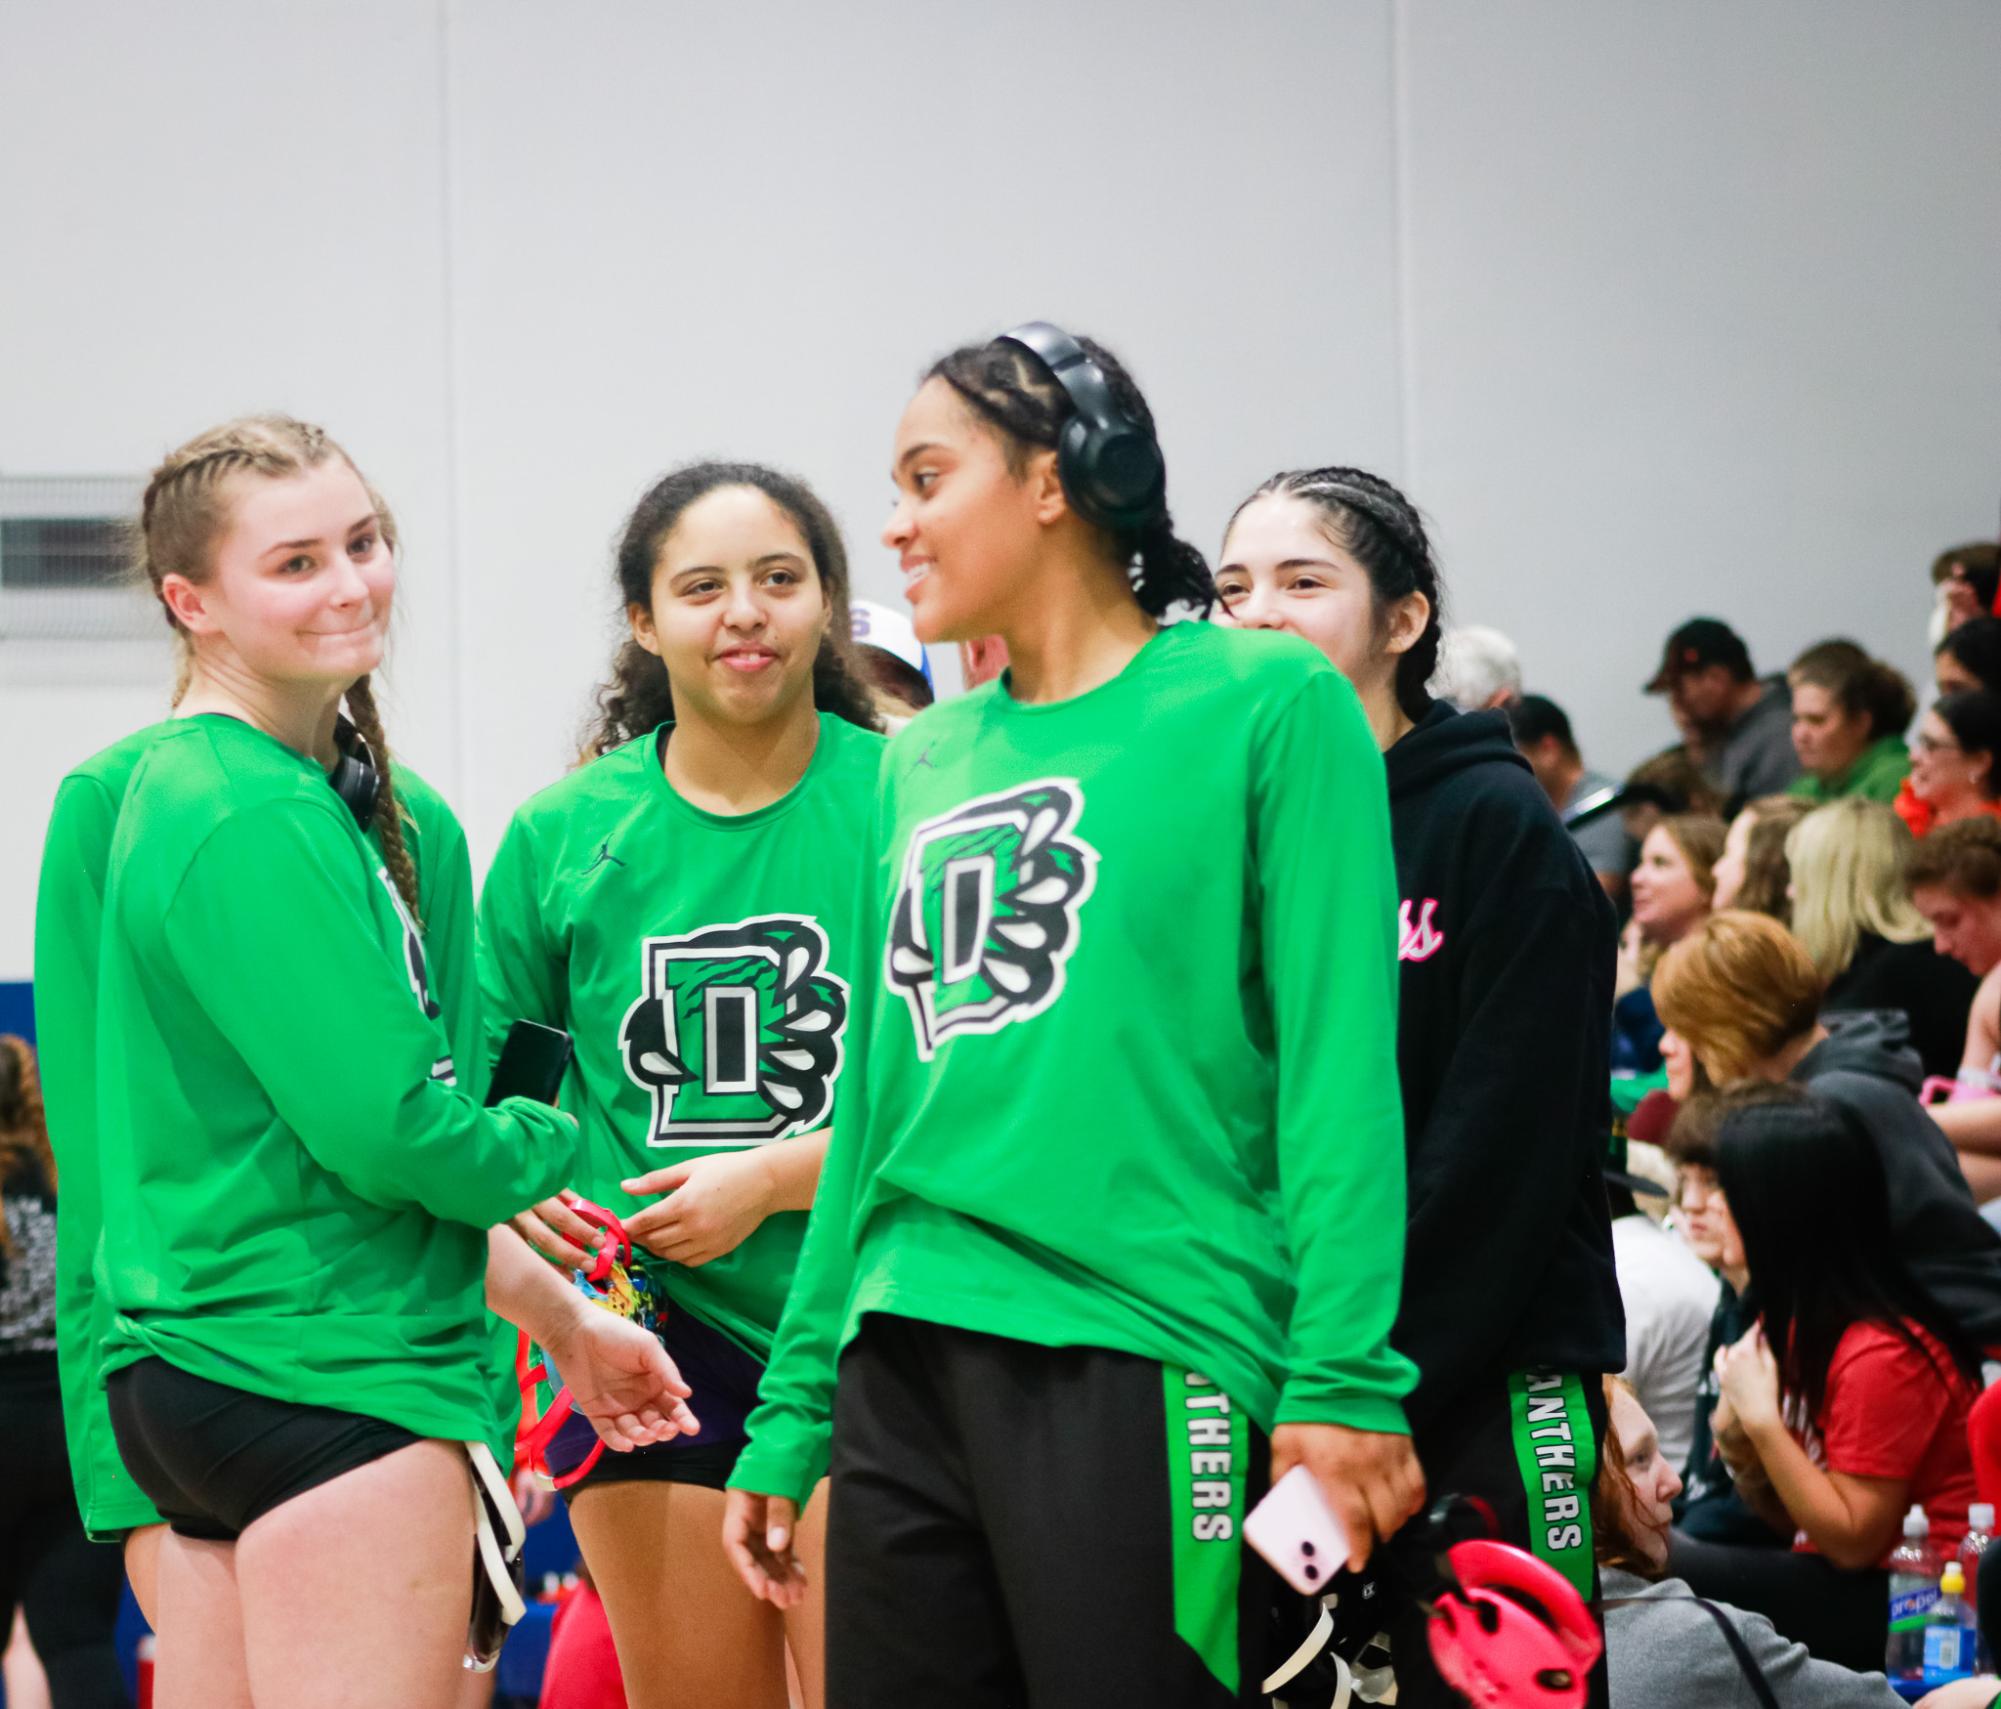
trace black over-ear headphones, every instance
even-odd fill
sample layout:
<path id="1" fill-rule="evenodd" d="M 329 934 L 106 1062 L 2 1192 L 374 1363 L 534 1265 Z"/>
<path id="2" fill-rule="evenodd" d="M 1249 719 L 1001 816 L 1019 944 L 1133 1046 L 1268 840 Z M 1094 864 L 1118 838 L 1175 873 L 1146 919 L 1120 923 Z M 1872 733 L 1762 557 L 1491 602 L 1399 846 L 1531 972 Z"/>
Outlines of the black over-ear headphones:
<path id="1" fill-rule="evenodd" d="M 338 757 L 327 781 L 352 814 L 364 834 L 373 823 L 381 787 L 381 776 L 366 742 L 354 724 L 344 715 L 338 715 L 333 738 Z"/>
<path id="2" fill-rule="evenodd" d="M 1075 412 L 1061 427 L 1058 444 L 1058 472 L 1066 497 L 1084 520 L 1119 533 L 1133 533 L 1161 520 L 1166 513 L 1164 460 L 1154 436 L 1119 405 L 1100 367 L 1071 335 L 1051 323 L 1036 321 L 1017 326 L 995 341 L 1016 343 L 1040 361 L 1069 397 Z"/>

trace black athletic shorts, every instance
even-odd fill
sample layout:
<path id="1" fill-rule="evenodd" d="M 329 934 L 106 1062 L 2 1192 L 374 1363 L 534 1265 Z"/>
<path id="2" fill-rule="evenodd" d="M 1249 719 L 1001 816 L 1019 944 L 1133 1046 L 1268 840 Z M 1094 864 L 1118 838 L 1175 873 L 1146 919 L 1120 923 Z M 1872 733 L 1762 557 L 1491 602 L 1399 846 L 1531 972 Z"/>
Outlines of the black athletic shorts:
<path id="1" fill-rule="evenodd" d="M 371 1417 L 256 1395 L 197 1377 L 155 1356 L 111 1372 L 107 1385 L 110 1413 L 119 1454 L 139 1487 L 176 1533 L 194 1538 L 233 1541 L 256 1519 L 315 1487 L 423 1439 L 406 1429 Z"/>
<path id="2" fill-rule="evenodd" d="M 1134 1354 L 1081 1347 L 1053 1348 L 872 1312 L 841 1356 L 835 1396 L 826 1573 L 827 1699 L 831 1709 L 893 1704 L 898 1709 L 1097 1709 L 1110 1704 L 1183 1709 L 1260 1705 L 1268 1599 L 1279 1582 L 1241 1543 L 1242 1517 L 1265 1490 L 1270 1456 L 1264 1435 L 1205 1377 Z"/>
<path id="3" fill-rule="evenodd" d="M 1478 1497 L 1493 1510 L 1502 1540 L 1518 1545 L 1561 1572 L 1595 1608 L 1599 1591 L 1594 1552 L 1591 1488 L 1607 1423 L 1601 1377 L 1590 1373 L 1514 1372 L 1475 1385 L 1440 1419 L 1413 1437 L 1432 1503 L 1452 1494 Z M 1401 1709 L 1463 1709 L 1464 1700 L 1442 1681 L 1431 1661 L 1423 1602 L 1436 1587 L 1435 1538 L 1423 1524 L 1413 1522 L 1392 1539 L 1387 1552 L 1388 1625 Z M 1610 1695 L 1603 1656 L 1590 1675 L 1588 1702 L 1594 1709 L 1605 1709 Z"/>
<path id="4" fill-rule="evenodd" d="M 745 1424 L 756 1403 L 764 1365 L 723 1333 L 681 1309 L 672 1309 L 655 1333 L 693 1392 L 688 1404 L 701 1425 L 698 1432 L 620 1453 L 607 1448 L 584 1477 L 560 1491 L 567 1503 L 585 1489 L 616 1482 L 665 1481 L 723 1490 L 748 1439 Z M 598 1439 L 594 1428 L 580 1414 L 572 1413 L 550 1441 L 544 1455 L 550 1474 L 561 1478 L 581 1463 Z"/>

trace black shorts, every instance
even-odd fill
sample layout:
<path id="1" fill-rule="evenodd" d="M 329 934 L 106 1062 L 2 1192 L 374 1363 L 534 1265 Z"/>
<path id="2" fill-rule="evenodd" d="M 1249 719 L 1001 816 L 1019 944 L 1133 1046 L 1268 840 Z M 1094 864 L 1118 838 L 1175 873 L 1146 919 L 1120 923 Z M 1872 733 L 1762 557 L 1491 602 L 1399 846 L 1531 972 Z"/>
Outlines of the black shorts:
<path id="1" fill-rule="evenodd" d="M 1264 1435 L 1206 1378 L 1138 1355 L 1083 1347 L 1053 1348 L 872 1312 L 842 1355 L 835 1395 L 826 1578 L 827 1698 L 831 1704 L 894 1704 L 900 1709 L 995 1709 L 1029 1702 L 1041 1709 L 1130 1704 L 1169 1709 L 1259 1705 L 1268 1598 L 1279 1581 L 1241 1546 L 1241 1519 L 1266 1485 L 1270 1455 Z"/>
<path id="2" fill-rule="evenodd" d="M 1602 1379 L 1594 1374 L 1515 1371 L 1474 1386 L 1443 1416 L 1413 1437 L 1432 1503 L 1453 1494 L 1480 1498 L 1493 1512 L 1501 1539 L 1527 1550 L 1564 1574 L 1595 1609 L 1600 1589 L 1594 1555 L 1591 1489 L 1607 1424 Z M 1392 1539 L 1387 1551 L 1388 1623 L 1400 1705 L 1407 1709 L 1463 1709 L 1464 1698 L 1443 1682 L 1431 1661 L 1423 1602 L 1436 1589 L 1435 1537 L 1424 1524 L 1412 1523 Z M 1589 1680 L 1588 1703 L 1595 1709 L 1610 1703 L 1606 1667 L 1602 1654 Z"/>
<path id="3" fill-rule="evenodd" d="M 424 1439 L 406 1429 L 371 1417 L 256 1395 L 197 1377 L 155 1356 L 112 1371 L 107 1383 L 110 1415 L 120 1455 L 136 1483 L 175 1532 L 193 1538 L 233 1541 L 256 1519 L 315 1487 Z"/>
<path id="4" fill-rule="evenodd" d="M 730 1338 L 683 1309 L 671 1309 L 656 1335 L 692 1390 L 689 1405 L 700 1425 L 699 1431 L 622 1453 L 606 1449 L 583 1478 L 561 1490 L 566 1503 L 584 1489 L 615 1482 L 664 1481 L 724 1490 L 747 1441 L 746 1422 L 757 1403 L 757 1392 L 764 1370 L 762 1363 Z M 561 1478 L 580 1464 L 599 1438 L 583 1416 L 573 1413 L 551 1439 L 544 1455 L 550 1473 Z"/>

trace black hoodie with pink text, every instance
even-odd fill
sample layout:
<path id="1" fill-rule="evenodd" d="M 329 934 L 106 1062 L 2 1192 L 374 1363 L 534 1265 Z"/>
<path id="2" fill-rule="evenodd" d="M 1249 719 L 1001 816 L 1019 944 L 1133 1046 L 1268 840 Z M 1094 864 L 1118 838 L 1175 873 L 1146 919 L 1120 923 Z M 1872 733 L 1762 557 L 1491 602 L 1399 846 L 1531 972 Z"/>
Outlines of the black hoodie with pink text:
<path id="1" fill-rule="evenodd" d="M 1609 1136 L 1608 1060 L 1617 924 L 1604 892 L 1512 741 L 1503 715 L 1462 713 L 1439 701 L 1386 755 L 1400 905 L 1399 1067 L 1407 1137 L 1408 1219 L 1404 1288 L 1393 1344 L 1417 1363 L 1421 1380 L 1405 1409 L 1419 1435 L 1459 1400 L 1519 1370 L 1614 1373 L 1624 1366 L 1624 1328 L 1603 1174 Z"/>

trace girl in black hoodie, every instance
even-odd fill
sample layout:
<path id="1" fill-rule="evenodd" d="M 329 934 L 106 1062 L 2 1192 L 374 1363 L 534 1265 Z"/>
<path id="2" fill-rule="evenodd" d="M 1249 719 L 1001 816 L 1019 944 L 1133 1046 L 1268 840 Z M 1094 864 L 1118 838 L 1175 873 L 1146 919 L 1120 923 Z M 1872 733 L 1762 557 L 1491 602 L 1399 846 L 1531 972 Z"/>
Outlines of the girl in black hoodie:
<path id="1" fill-rule="evenodd" d="M 1613 910 L 1495 711 L 1463 714 L 1426 692 L 1439 643 L 1441 586 L 1421 519 L 1396 487 L 1361 470 L 1330 468 L 1274 475 L 1237 509 L 1215 578 L 1225 623 L 1291 631 L 1314 643 L 1353 682 L 1386 757 L 1401 903 L 1400 1081 L 1406 1122 L 1409 1217 L 1403 1301 L 1393 1340 L 1421 1372 L 1406 1408 L 1430 1491 L 1483 1497 L 1508 1539 L 1534 1551 L 1595 1599 L 1589 1491 L 1604 1423 L 1600 1375 L 1624 1366 L 1624 1336 L 1602 1166 L 1608 1143 L 1607 1062 L 1616 939 Z M 1401 1703 L 1421 1709 L 1459 1702 L 1432 1670 L 1417 1599 L 1432 1582 L 1428 1540 L 1413 1526 L 1392 1545 L 1390 1629 Z M 1591 1702 L 1606 1702 L 1601 1663 Z"/>

